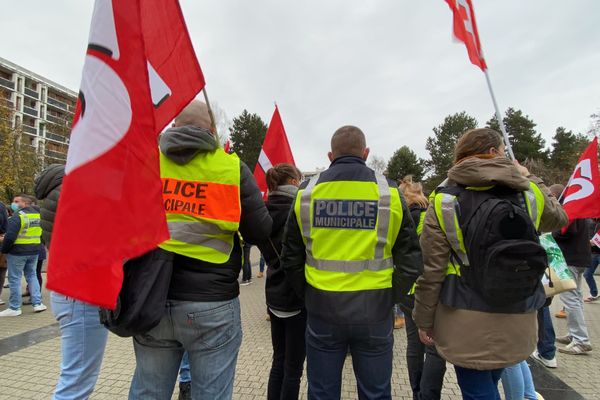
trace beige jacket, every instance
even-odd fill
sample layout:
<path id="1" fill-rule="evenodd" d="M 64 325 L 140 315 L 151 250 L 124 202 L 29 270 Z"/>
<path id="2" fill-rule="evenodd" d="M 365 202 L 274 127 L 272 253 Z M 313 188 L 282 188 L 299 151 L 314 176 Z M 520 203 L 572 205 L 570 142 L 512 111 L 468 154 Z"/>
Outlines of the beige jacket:
<path id="1" fill-rule="evenodd" d="M 466 368 L 485 370 L 507 367 L 525 359 L 534 351 L 537 341 L 537 320 L 535 312 L 524 314 L 502 314 L 456 309 L 438 303 L 442 285 L 445 279 L 450 251 L 450 245 L 438 223 L 433 206 L 431 204 L 427 210 L 420 242 L 422 249 L 424 265 L 424 272 L 417 282 L 413 315 L 416 325 L 422 329 L 432 329 L 436 347 L 440 355 L 453 364 Z M 529 180 L 537 184 L 544 194 L 545 204 L 540 223 L 540 231 L 546 232 L 558 229 L 568 222 L 567 215 L 557 201 L 549 195 L 549 191 L 541 180 L 535 176 L 523 177 L 509 159 L 503 158 L 484 159 L 470 158 L 452 167 L 448 174 L 449 181 L 468 186 L 504 185 L 522 191 L 529 189 Z"/>

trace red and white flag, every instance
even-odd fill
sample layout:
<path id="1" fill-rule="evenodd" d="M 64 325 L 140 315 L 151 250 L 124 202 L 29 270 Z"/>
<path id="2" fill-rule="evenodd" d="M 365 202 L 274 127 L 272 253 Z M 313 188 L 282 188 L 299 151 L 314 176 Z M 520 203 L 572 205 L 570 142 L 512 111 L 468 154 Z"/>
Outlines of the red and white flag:
<path id="1" fill-rule="evenodd" d="M 454 36 L 465 44 L 471 63 L 477 66 L 483 71 L 487 70 L 487 66 L 482 53 L 473 6 L 471 0 L 446 0 L 446 1 L 453 13 L 453 30 Z"/>
<path id="2" fill-rule="evenodd" d="M 125 260 L 142 255 L 169 237 L 162 198 L 158 151 L 157 135 L 204 86 L 204 79 L 195 55 L 177 0 L 138 0 L 122 1 L 96 0 L 92 20 L 79 97 L 74 120 L 64 179 L 53 232 L 48 271 L 48 288 L 79 300 L 108 308 L 114 308 L 123 277 L 122 265 Z"/>
<path id="3" fill-rule="evenodd" d="M 254 172 L 254 176 L 263 196 L 263 200 L 267 198 L 267 193 L 266 172 L 275 165 L 282 163 L 295 164 L 293 156 L 277 106 L 275 106 L 275 110 L 268 128 L 259 156 Z"/>
<path id="4" fill-rule="evenodd" d="M 594 139 L 583 153 L 578 162 L 573 173 L 570 178 L 562 196 L 563 200 L 563 206 L 568 216 L 570 221 L 580 218 L 595 218 L 600 217 L 600 174 L 598 166 L 598 139 L 595 137 Z"/>

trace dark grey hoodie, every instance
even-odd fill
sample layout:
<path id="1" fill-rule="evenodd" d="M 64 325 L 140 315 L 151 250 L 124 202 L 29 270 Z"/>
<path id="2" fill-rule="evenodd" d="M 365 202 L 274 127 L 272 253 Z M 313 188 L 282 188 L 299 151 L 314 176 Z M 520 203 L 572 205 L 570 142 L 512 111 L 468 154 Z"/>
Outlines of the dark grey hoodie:
<path id="1" fill-rule="evenodd" d="M 175 264 L 169 292 L 169 299 L 189 301 L 223 301 L 235 298 L 239 295 L 239 287 L 237 279 L 241 268 L 242 260 L 241 245 L 237 237 L 229 260 L 223 264 L 215 264 L 179 255 L 175 255 Z M 241 218 L 239 230 L 246 241 L 253 244 L 257 244 L 266 240 L 271 232 L 272 220 L 264 203 L 259 189 L 250 170 L 244 163 L 240 160 L 240 182 Z M 215 138 L 209 131 L 191 126 L 186 126 L 169 129 L 162 134 L 159 141 L 160 150 L 163 154 L 176 163 L 182 165 L 189 163 L 194 158 L 213 151 L 221 151 Z"/>

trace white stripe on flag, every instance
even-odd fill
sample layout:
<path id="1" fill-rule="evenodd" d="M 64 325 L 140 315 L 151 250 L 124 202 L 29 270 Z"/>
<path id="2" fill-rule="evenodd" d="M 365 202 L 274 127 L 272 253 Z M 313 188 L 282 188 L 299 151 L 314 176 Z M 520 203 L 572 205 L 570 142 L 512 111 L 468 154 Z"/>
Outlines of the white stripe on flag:
<path id="1" fill-rule="evenodd" d="M 265 153 L 263 149 L 261 149 L 261 151 L 259 155 L 258 162 L 265 173 L 271 168 L 273 167 L 273 166 L 267 155 Z"/>

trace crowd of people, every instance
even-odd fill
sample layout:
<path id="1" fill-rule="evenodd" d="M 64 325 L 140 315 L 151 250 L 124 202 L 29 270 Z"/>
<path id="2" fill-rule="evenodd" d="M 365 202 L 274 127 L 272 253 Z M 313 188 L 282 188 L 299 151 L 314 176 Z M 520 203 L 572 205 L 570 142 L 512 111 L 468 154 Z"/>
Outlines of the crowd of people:
<path id="1" fill-rule="evenodd" d="M 350 354 L 360 399 L 390 399 L 394 335 L 395 307 L 405 315 L 407 340 L 406 363 L 414 399 L 440 399 L 447 362 L 452 363 L 464 399 L 500 399 L 498 384 L 501 379 L 506 400 L 539 399 L 526 359 L 531 355 L 548 368 L 557 368 L 554 341 L 567 345 L 557 350 L 575 356 L 592 350 L 583 315 L 582 278 L 590 284 L 591 294 L 586 303 L 599 299 L 593 275 L 600 258 L 600 250 L 589 242 L 598 227 L 587 220 L 569 221 L 560 203 L 560 186 L 549 187 L 517 162 L 507 159 L 501 134 L 488 128 L 466 131 L 456 144 L 454 164 L 445 181 L 426 197 L 421 184 L 407 177 L 398 184 L 366 166 L 369 151 L 364 133 L 355 126 L 342 126 L 331 137 L 330 167 L 302 183 L 302 173 L 293 165 L 279 163 L 266 172 L 268 198 L 265 203 L 249 168 L 235 155 L 225 153 L 219 146 L 205 103 L 192 101 L 159 138 L 161 179 L 205 183 L 206 206 L 196 208 L 172 207 L 166 209 L 170 238 L 144 259 L 170 263 L 169 276 L 162 275 L 165 300 L 154 325 L 133 335 L 136 365 L 129 393 L 129 399 L 170 399 L 179 374 L 181 399 L 232 399 L 236 362 L 242 339 L 238 277 L 244 264 L 241 285 L 251 283 L 249 248 L 258 245 L 266 270 L 265 295 L 273 352 L 266 398 L 297 400 L 306 363 L 309 399 L 340 399 L 343 365 Z M 21 315 L 21 278 L 25 274 L 34 312 L 44 311 L 36 269 L 41 249 L 49 245 L 65 167 L 52 165 L 36 179 L 36 197 L 44 201 L 40 210 L 31 196 L 17 195 L 11 204 L 12 218 L 0 208 L 0 227 L 8 268 L 10 296 L 8 308 L 0 313 L 2 317 Z M 100 369 L 109 332 L 100 321 L 98 307 L 52 292 L 52 309 L 61 329 L 61 371 L 54 399 L 86 399 L 92 394 Z M 548 263 L 537 236 L 550 231 L 562 250 L 578 288 L 561 294 L 570 334 L 556 338 L 541 280 Z"/>

